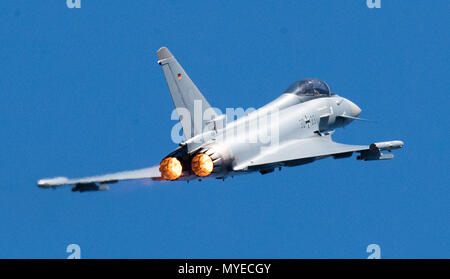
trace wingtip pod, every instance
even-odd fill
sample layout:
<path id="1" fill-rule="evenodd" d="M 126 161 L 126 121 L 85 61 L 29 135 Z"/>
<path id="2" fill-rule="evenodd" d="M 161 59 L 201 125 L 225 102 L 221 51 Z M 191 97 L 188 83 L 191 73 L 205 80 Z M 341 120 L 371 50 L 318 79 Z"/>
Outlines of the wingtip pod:
<path id="1" fill-rule="evenodd" d="M 399 140 L 394 140 L 396 141 L 389 141 L 385 142 L 373 143 L 371 146 L 372 148 L 375 147 L 379 149 L 380 150 L 386 150 L 390 151 L 396 149 L 402 148 L 404 144 L 404 142 Z"/>
<path id="2" fill-rule="evenodd" d="M 57 178 L 41 179 L 37 182 L 38 187 L 43 188 L 50 188 L 58 185 L 62 185 L 66 183 L 68 180 L 68 178 L 66 177 L 55 177 Z"/>
<path id="3" fill-rule="evenodd" d="M 166 59 L 174 56 L 172 54 L 167 47 L 164 46 L 160 48 L 157 52 L 157 56 L 159 60 L 160 60 Z"/>

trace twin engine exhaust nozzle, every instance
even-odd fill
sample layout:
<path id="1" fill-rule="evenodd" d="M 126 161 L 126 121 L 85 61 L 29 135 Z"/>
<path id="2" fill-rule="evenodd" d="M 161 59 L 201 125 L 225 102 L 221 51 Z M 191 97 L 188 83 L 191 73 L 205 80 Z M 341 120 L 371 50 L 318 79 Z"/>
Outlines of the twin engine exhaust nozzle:
<path id="1" fill-rule="evenodd" d="M 181 176 L 183 172 L 183 168 L 182 164 L 178 158 L 174 157 L 166 157 L 161 161 L 159 169 L 161 174 L 161 177 L 165 180 L 176 180 Z M 203 153 L 199 153 L 192 158 L 191 163 L 191 169 L 195 175 L 201 177 L 205 177 L 209 175 L 213 172 L 214 168 L 214 164 L 210 156 Z"/>
<path id="2" fill-rule="evenodd" d="M 161 174 L 161 177 L 165 180 L 175 180 L 179 178 L 182 174 L 182 167 L 181 163 L 177 158 L 173 157 L 167 157 L 161 161 L 159 169 Z"/>

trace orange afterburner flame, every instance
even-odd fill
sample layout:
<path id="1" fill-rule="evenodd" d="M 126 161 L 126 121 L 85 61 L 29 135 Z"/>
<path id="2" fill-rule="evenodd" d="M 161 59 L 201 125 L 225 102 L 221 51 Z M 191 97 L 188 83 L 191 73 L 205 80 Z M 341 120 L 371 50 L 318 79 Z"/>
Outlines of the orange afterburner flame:
<path id="1" fill-rule="evenodd" d="M 180 162 L 177 158 L 173 157 L 167 157 L 161 161 L 159 169 L 161 174 L 161 177 L 166 180 L 175 180 L 181 176 L 182 172 L 182 166 Z"/>
<path id="2" fill-rule="evenodd" d="M 210 175 L 214 169 L 214 165 L 212 160 L 210 156 L 209 156 L 205 154 L 202 153 L 195 155 L 191 162 L 191 167 L 194 173 L 198 176 L 204 177 Z"/>

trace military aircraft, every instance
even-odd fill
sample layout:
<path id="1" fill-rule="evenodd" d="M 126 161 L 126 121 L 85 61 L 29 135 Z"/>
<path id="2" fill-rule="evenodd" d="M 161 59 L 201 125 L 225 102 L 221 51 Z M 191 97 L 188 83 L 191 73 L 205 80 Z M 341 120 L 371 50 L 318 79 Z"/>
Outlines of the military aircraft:
<path id="1" fill-rule="evenodd" d="M 233 121 L 226 121 L 226 116 L 213 109 L 166 46 L 157 51 L 158 62 L 164 73 L 184 137 L 184 141 L 180 142 L 178 147 L 162 159 L 159 166 L 110 174 L 74 179 L 63 177 L 38 180 L 38 186 L 44 188 L 54 188 L 65 185 L 74 185 L 71 191 L 96 191 L 109 189 L 108 185 L 124 180 L 149 179 L 160 181 L 185 181 L 209 178 L 224 179 L 230 176 L 259 172 L 264 175 L 278 168 L 302 165 L 329 157 L 337 159 L 351 157 L 353 153 L 358 153 L 357 160 L 372 160 L 393 159 L 393 153 L 381 153 L 403 147 L 403 142 L 398 140 L 374 143 L 367 145 L 350 145 L 334 142 L 331 137 L 334 129 L 345 126 L 356 120 L 364 120 L 359 117 L 361 109 L 351 101 L 332 92 L 326 83 L 318 79 L 305 79 L 294 82 L 277 98 L 264 106 Z"/>

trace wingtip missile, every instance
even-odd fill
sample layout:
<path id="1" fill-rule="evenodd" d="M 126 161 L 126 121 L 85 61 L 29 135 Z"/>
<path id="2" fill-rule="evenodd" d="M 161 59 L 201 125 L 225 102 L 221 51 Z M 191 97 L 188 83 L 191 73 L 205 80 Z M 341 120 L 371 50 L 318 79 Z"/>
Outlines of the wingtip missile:
<path id="1" fill-rule="evenodd" d="M 399 140 L 397 140 L 393 141 L 381 142 L 371 144 L 371 146 L 369 147 L 373 148 L 375 147 L 379 149 L 380 150 L 386 150 L 390 151 L 396 149 L 402 148 L 404 144 L 404 142 Z"/>
<path id="2" fill-rule="evenodd" d="M 57 185 L 62 185 L 66 183 L 69 179 L 66 177 L 55 177 L 57 178 L 52 178 L 42 179 L 38 180 L 37 185 L 41 188 L 51 188 Z"/>

